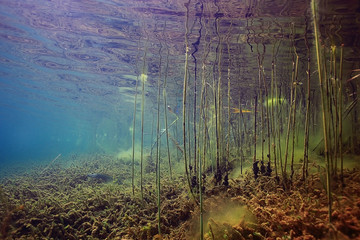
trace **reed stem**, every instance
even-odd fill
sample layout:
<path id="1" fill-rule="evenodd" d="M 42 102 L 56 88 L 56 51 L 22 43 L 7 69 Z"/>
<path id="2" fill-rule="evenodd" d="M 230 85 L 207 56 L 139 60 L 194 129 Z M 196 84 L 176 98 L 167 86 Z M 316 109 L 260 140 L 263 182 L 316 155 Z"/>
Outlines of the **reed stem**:
<path id="1" fill-rule="evenodd" d="M 135 90 L 134 103 L 133 123 L 132 140 L 132 190 L 133 196 L 135 193 L 135 138 L 136 120 L 137 104 L 137 100 L 139 81 L 139 77 L 137 74 Z M 136 58 L 138 61 L 140 51 L 138 51 L 137 58 Z M 140 39 L 139 42 L 140 44 Z"/>
<path id="2" fill-rule="evenodd" d="M 169 60 L 169 49 L 167 46 L 167 53 L 166 62 L 165 73 L 163 91 L 164 109 L 165 126 L 166 136 L 167 150 L 169 167 L 170 177 L 171 181 L 173 179 L 172 176 L 172 172 L 171 159 L 169 141 L 168 116 L 167 111 L 168 107 L 167 102 L 167 98 L 166 89 L 168 72 Z"/>
<path id="3" fill-rule="evenodd" d="M 142 93 L 141 112 L 141 149 L 140 168 L 140 180 L 141 196 L 142 201 L 143 199 L 143 168 L 144 150 L 144 118 L 145 100 L 145 83 L 147 79 L 147 75 L 145 75 L 145 66 L 146 52 L 145 50 L 144 56 L 143 73 L 141 74 L 142 88 Z"/>
<path id="4" fill-rule="evenodd" d="M 256 161 L 257 161 L 256 157 L 256 153 L 257 137 L 257 110 L 258 102 L 257 95 L 255 95 L 254 102 L 255 107 L 254 108 L 254 152 L 253 159 L 254 169 L 255 178 L 257 178 L 257 173 L 255 167 Z"/>
<path id="5" fill-rule="evenodd" d="M 156 176 L 157 196 L 157 206 L 158 210 L 157 214 L 158 228 L 158 234 L 161 235 L 161 228 L 160 224 L 161 216 L 161 206 L 160 208 L 161 202 L 160 194 L 161 190 L 161 181 L 160 183 L 161 175 L 161 168 L 160 163 L 161 165 L 160 157 L 161 139 L 159 135 L 160 135 L 160 102 L 161 84 L 162 70 L 161 72 L 162 59 L 162 55 L 161 53 L 162 49 L 162 45 L 160 42 L 159 55 L 159 75 L 158 84 L 157 105 L 157 137 L 158 139 L 157 144 L 156 165 Z M 166 112 L 166 107 L 165 110 Z"/>
<path id="6" fill-rule="evenodd" d="M 342 121 L 343 115 L 343 84 L 342 80 L 343 64 L 343 45 L 344 47 L 343 43 L 341 46 L 340 53 L 340 61 L 339 80 L 339 101 L 340 99 L 339 108 L 339 151 L 341 168 L 341 172 L 340 177 L 341 175 L 341 181 L 344 186 L 343 166 L 343 148 L 342 150 L 343 144 L 342 133 L 343 129 L 343 125 Z"/>
<path id="7" fill-rule="evenodd" d="M 323 82 L 326 77 L 323 80 L 323 71 L 322 66 L 325 60 L 321 59 L 321 53 L 319 39 L 319 33 L 317 15 L 317 11 L 316 0 L 311 0 L 311 4 L 313 19 L 314 31 L 316 47 L 316 51 L 318 71 L 320 88 L 322 107 L 322 117 L 323 127 L 324 147 L 324 151 L 326 163 L 327 173 L 327 179 L 326 183 L 327 183 L 328 210 L 328 214 L 329 222 L 331 222 L 332 202 L 331 194 L 330 173 L 330 166 L 328 148 L 327 125 L 328 127 L 326 116 L 326 103 L 324 93 L 324 87 Z"/>
<path id="8" fill-rule="evenodd" d="M 189 29 L 188 25 L 189 17 L 189 7 L 191 0 L 189 0 L 185 5 L 186 9 L 186 13 L 185 30 L 186 28 L 185 37 L 185 61 L 184 70 L 183 91 L 183 111 L 182 115 L 183 119 L 182 126 L 183 124 L 183 141 L 184 159 L 184 163 L 185 171 L 189 189 L 193 197 L 193 192 L 191 186 L 190 177 L 188 169 L 187 155 L 186 138 L 186 108 L 187 93 L 188 75 L 188 66 L 189 46 L 188 41 Z"/>
<path id="9" fill-rule="evenodd" d="M 302 179 L 305 180 L 305 179 L 308 175 L 308 164 L 309 160 L 308 156 L 309 152 L 309 135 L 310 115 L 310 102 L 311 104 L 310 97 L 310 93 L 311 85 L 310 87 L 311 79 L 311 61 L 310 54 L 311 54 L 309 45 L 308 41 L 307 32 L 308 20 L 306 19 L 305 37 L 304 38 L 307 51 L 307 79 L 306 106 L 305 124 L 304 137 L 304 152 L 302 172 Z"/>

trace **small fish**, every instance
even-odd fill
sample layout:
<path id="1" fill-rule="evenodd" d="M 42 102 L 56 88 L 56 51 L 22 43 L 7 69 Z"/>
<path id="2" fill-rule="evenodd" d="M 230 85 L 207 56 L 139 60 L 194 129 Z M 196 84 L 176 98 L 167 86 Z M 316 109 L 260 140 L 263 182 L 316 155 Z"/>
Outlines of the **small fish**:
<path id="1" fill-rule="evenodd" d="M 266 107 L 269 106 L 267 107 L 275 106 L 273 107 L 280 106 L 287 103 L 286 99 L 281 97 L 277 98 L 268 98 L 268 99 L 264 101 L 263 105 Z"/>
<path id="2" fill-rule="evenodd" d="M 113 179 L 110 175 L 99 173 L 90 173 L 92 174 L 88 174 L 87 177 L 89 177 L 93 179 L 98 180 L 102 182 L 108 182 L 113 181 Z"/>
<path id="3" fill-rule="evenodd" d="M 143 73 L 140 75 L 140 78 L 142 83 L 146 83 L 147 81 L 148 75 L 147 75 Z"/>
<path id="4" fill-rule="evenodd" d="M 180 111 L 180 106 L 178 105 L 174 107 L 176 108 L 172 109 L 173 108 L 169 105 L 168 104 L 167 108 L 169 112 L 173 114 L 178 115 Z"/>
<path id="5" fill-rule="evenodd" d="M 236 114 L 240 113 L 240 109 L 238 108 L 230 108 L 231 112 L 232 113 Z M 250 113 L 253 111 L 249 110 L 242 109 L 241 112 L 242 113 Z M 229 108 L 225 107 L 223 108 L 227 109 Z"/>
<path id="6" fill-rule="evenodd" d="M 169 112 L 174 113 L 170 105 L 168 105 L 167 108 Z"/>
<path id="7" fill-rule="evenodd" d="M 234 114 L 240 113 L 240 109 L 238 108 L 231 108 L 231 113 L 236 113 Z M 242 113 L 250 113 L 253 111 L 247 110 L 242 109 L 241 112 Z"/>

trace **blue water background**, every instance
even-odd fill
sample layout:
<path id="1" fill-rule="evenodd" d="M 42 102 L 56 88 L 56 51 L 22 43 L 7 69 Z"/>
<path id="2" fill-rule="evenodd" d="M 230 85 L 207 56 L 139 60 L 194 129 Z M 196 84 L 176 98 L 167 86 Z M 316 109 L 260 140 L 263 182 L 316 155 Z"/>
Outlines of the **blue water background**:
<path id="1" fill-rule="evenodd" d="M 95 31 L 111 29 L 115 20 L 100 11 L 97 6 L 89 6 L 83 10 L 85 3 L 68 1 L 56 1 L 45 3 L 39 0 L 34 1 L 2 1 L 0 11 L 0 155 L 0 165 L 6 165 L 30 161 L 43 161 L 48 162 L 59 154 L 66 156 L 74 153 L 79 154 L 84 153 L 89 154 L 98 153 L 113 154 L 131 148 L 131 131 L 133 115 L 134 90 L 130 89 L 136 84 L 136 69 L 117 60 L 123 49 L 136 48 L 136 41 L 126 42 L 116 34 L 109 33 L 99 34 Z M 99 10 L 97 15 L 95 10 Z"/>

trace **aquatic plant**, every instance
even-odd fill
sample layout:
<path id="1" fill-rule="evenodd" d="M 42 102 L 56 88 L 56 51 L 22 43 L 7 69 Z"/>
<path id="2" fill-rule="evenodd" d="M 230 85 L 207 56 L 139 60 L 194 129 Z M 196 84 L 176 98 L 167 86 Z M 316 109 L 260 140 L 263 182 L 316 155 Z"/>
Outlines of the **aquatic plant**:
<path id="1" fill-rule="evenodd" d="M 138 87 L 139 79 L 139 75 L 137 75 L 136 80 L 135 87 L 134 106 L 133 120 L 132 133 L 132 190 L 134 196 L 135 194 L 135 136 L 136 122 L 137 104 Z M 138 60 L 138 59 L 140 55 L 140 51 L 138 51 L 136 59 Z M 140 40 L 139 38 L 138 45 L 140 44 Z"/>
<path id="2" fill-rule="evenodd" d="M 162 63 L 162 44 L 160 41 L 159 56 L 159 76 L 157 90 L 157 125 L 156 129 L 157 135 L 157 139 L 156 144 L 157 142 L 156 155 L 156 176 L 157 196 L 157 206 L 158 210 L 157 214 L 158 230 L 158 234 L 161 235 L 161 227 L 160 223 L 161 211 L 161 200 L 160 196 L 161 188 L 161 167 L 160 148 L 161 144 L 160 131 L 160 97 L 161 87 L 162 67 L 161 69 Z M 166 128 L 165 131 L 167 131 Z M 166 112 L 166 107 L 165 110 Z"/>
<path id="3" fill-rule="evenodd" d="M 188 62 L 189 48 L 188 39 L 189 29 L 188 25 L 189 15 L 189 5 L 191 0 L 189 0 L 185 5 L 186 10 L 186 14 L 185 29 L 186 29 L 185 36 L 185 60 L 184 69 L 183 90 L 183 111 L 182 115 L 183 137 L 184 164 L 186 176 L 190 192 L 193 195 L 188 167 L 187 153 L 186 138 L 186 109 L 187 111 L 186 104 L 187 96 L 188 76 Z"/>
<path id="4" fill-rule="evenodd" d="M 216 54 L 217 58 L 214 64 L 217 63 L 217 82 L 214 82 L 214 98 L 215 120 L 215 125 L 216 147 L 216 164 L 215 179 L 216 183 L 220 183 L 222 178 L 221 163 L 223 150 L 222 145 L 223 141 L 222 134 L 222 96 L 221 92 L 222 88 L 222 73 L 221 69 L 222 65 L 222 46 L 223 40 L 220 34 L 220 17 L 217 16 L 215 20 L 215 28 L 218 41 L 216 48 Z M 217 83 L 217 87 L 215 84 Z M 218 10 L 219 12 L 219 7 Z"/>
<path id="5" fill-rule="evenodd" d="M 140 181 L 141 195 L 142 200 L 143 198 L 143 169 L 144 149 L 144 121 L 145 101 L 145 83 L 147 79 L 147 75 L 146 75 L 143 73 L 141 75 L 142 89 L 142 93 L 141 112 L 141 149 L 140 168 Z M 145 51 L 144 55 L 143 71 L 144 73 L 145 71 L 145 66 L 146 52 L 148 51 Z"/>
<path id="6" fill-rule="evenodd" d="M 142 86 L 141 91 L 142 95 L 141 96 L 141 146 L 140 167 L 140 184 L 141 198 L 143 201 L 143 194 L 144 196 L 143 189 L 143 170 L 144 150 L 144 122 L 145 102 L 145 84 L 147 81 L 148 76 L 146 73 L 146 61 L 148 49 L 148 45 L 149 37 L 146 29 L 144 30 L 147 36 L 146 38 L 145 49 L 144 53 L 143 58 L 141 73 L 140 78 Z"/>
<path id="7" fill-rule="evenodd" d="M 324 73 L 324 68 L 323 66 L 325 59 L 322 58 L 321 54 L 318 24 L 317 13 L 317 2 L 314 0 L 312 0 L 311 3 L 312 14 L 314 27 L 315 42 L 316 50 L 317 65 L 318 69 L 318 74 L 320 89 L 322 108 L 322 120 L 323 128 L 324 148 L 324 152 L 326 164 L 326 170 L 327 172 L 326 177 L 327 181 L 326 182 L 328 201 L 328 214 L 329 222 L 331 222 L 332 204 L 331 188 L 330 165 L 330 158 L 328 148 L 329 147 L 328 142 L 328 132 L 327 109 L 327 105 L 325 93 L 324 87 L 325 89 L 324 79 L 326 82 L 326 76 Z"/>
<path id="8" fill-rule="evenodd" d="M 226 176 L 224 177 L 227 177 L 229 173 L 229 166 L 230 152 L 230 133 L 231 123 L 230 104 L 231 95 L 230 97 L 231 90 L 230 92 L 231 84 L 230 78 L 231 74 L 231 70 L 230 67 L 232 62 L 231 60 L 230 45 L 229 40 L 232 27 L 232 21 L 226 37 L 226 39 L 227 51 L 229 60 L 227 72 L 227 81 L 228 79 L 227 86 L 227 106 L 228 110 L 227 115 L 228 119 L 227 124 L 227 135 L 226 154 L 225 166 Z"/>
<path id="9" fill-rule="evenodd" d="M 304 156 L 302 170 L 302 177 L 305 181 L 305 179 L 308 175 L 309 152 L 309 134 L 310 126 L 309 128 L 310 122 L 310 107 L 311 99 L 310 101 L 311 79 L 311 54 L 307 32 L 309 26 L 309 22 L 308 18 L 305 19 L 306 25 L 306 26 L 304 30 L 304 39 L 306 48 L 307 58 L 307 72 L 306 77 L 307 75 L 306 82 L 306 107 L 304 133 Z"/>
<path id="10" fill-rule="evenodd" d="M 257 111 L 258 101 L 258 97 L 259 96 L 255 95 L 254 100 L 254 140 L 253 138 L 254 143 L 254 147 L 253 162 L 253 170 L 255 179 L 257 178 L 258 174 L 258 170 L 259 170 L 257 166 L 258 161 L 257 161 L 256 157 L 256 153 L 257 137 Z"/>
<path id="11" fill-rule="evenodd" d="M 207 134 L 207 128 L 208 108 L 207 110 L 208 104 L 207 94 L 206 73 L 206 66 L 205 62 L 210 52 L 211 41 L 208 41 L 204 49 L 202 57 L 201 87 L 200 102 L 200 117 L 199 128 L 199 132 L 202 126 L 202 150 L 200 150 L 200 139 L 199 144 L 199 150 L 200 152 L 198 160 L 199 164 L 198 177 L 199 186 L 198 187 L 199 194 L 200 222 L 200 230 L 199 228 L 200 236 L 200 240 L 204 239 L 204 226 L 203 191 L 204 184 L 203 179 L 203 175 L 205 171 L 205 167 L 207 159 Z M 209 35 L 205 24 L 205 37 Z M 200 19 L 200 23 L 202 24 L 202 19 Z"/>
<path id="12" fill-rule="evenodd" d="M 172 174 L 171 157 L 170 153 L 169 136 L 169 131 L 168 116 L 167 112 L 168 108 L 167 101 L 166 87 L 167 81 L 168 72 L 169 62 L 169 55 L 170 55 L 169 51 L 169 47 L 167 46 L 166 64 L 165 69 L 165 73 L 163 89 L 163 93 L 164 109 L 165 128 L 166 138 L 166 142 L 168 158 L 169 167 L 170 177 L 172 181 Z M 165 30 L 165 25 L 164 28 Z"/>

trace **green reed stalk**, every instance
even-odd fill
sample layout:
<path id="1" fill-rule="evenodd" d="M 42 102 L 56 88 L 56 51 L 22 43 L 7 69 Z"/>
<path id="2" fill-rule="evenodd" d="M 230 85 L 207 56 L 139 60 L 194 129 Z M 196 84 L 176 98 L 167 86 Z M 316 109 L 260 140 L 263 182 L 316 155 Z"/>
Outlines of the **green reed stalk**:
<path id="1" fill-rule="evenodd" d="M 176 121 L 174 132 L 175 139 L 178 139 L 178 121 Z M 179 151 L 176 151 L 176 159 L 178 162 L 180 158 L 179 157 Z M 179 117 L 177 116 L 176 116 L 177 118 Z"/>
<path id="2" fill-rule="evenodd" d="M 251 147 L 252 141 L 246 141 L 248 140 L 249 130 L 247 130 L 246 122 L 245 119 L 242 108 L 241 103 L 241 93 L 239 93 L 239 104 L 238 102 L 239 110 L 240 114 L 239 112 L 240 118 L 239 116 L 239 121 L 242 121 L 243 125 L 243 127 L 241 130 L 241 123 L 239 123 L 239 136 L 244 136 L 244 139 L 242 139 L 242 142 L 247 143 L 250 145 L 248 146 L 251 153 Z M 239 145 L 241 157 L 242 159 L 242 163 L 240 164 L 243 164 L 244 160 L 244 154 L 242 148 L 240 148 L 241 147 L 239 143 Z"/>
<path id="3" fill-rule="evenodd" d="M 215 104 L 216 134 L 216 165 L 217 169 L 216 172 L 218 179 L 216 180 L 219 180 L 221 176 L 220 162 L 222 158 L 222 144 L 221 121 L 221 110 L 222 112 L 221 105 L 222 105 L 221 98 L 221 92 L 222 74 L 221 70 L 222 48 L 222 40 L 220 36 L 219 29 L 219 18 L 217 18 L 215 22 L 216 26 L 216 33 L 218 37 L 219 40 L 217 48 L 218 57 L 217 61 L 218 65 L 218 74 L 217 91 L 215 100 Z"/>
<path id="4" fill-rule="evenodd" d="M 331 222 L 332 203 L 330 181 L 331 177 L 330 176 L 330 166 L 328 148 L 327 126 L 326 111 L 326 104 L 323 84 L 324 78 L 325 80 L 327 75 L 323 76 L 323 70 L 321 65 L 325 63 L 325 59 L 321 59 L 321 53 L 319 39 L 319 34 L 317 14 L 317 8 L 315 0 L 312 0 L 311 3 L 312 13 L 313 19 L 316 50 L 317 61 L 319 80 L 321 97 L 322 107 L 322 118 L 323 126 L 324 148 L 324 152 L 326 161 L 327 175 L 327 184 L 328 210 L 328 214 L 329 222 Z"/>
<path id="5" fill-rule="evenodd" d="M 331 51 L 330 49 L 329 56 L 329 69 L 328 71 L 327 63 L 325 61 L 323 65 L 325 80 L 324 78 L 325 88 L 325 92 L 326 94 L 325 99 L 327 108 L 326 111 L 326 118 L 328 121 L 327 135 L 328 141 L 328 149 L 329 153 L 328 153 L 330 161 L 330 175 L 334 174 L 333 173 L 334 167 L 334 154 L 335 156 L 333 141 L 333 134 L 334 134 L 333 130 L 335 129 L 334 122 L 333 114 L 332 89 L 332 81 L 331 83 L 332 69 L 333 63 Z M 324 48 L 323 55 L 323 59 L 327 59 L 327 52 L 325 46 Z"/>
<path id="6" fill-rule="evenodd" d="M 201 154 L 198 159 L 199 165 L 198 173 L 199 191 L 200 213 L 200 240 L 204 239 L 203 216 L 203 184 L 202 177 L 204 169 L 202 168 L 205 166 L 206 160 L 206 148 L 207 140 L 206 142 L 207 136 L 206 132 L 207 126 L 207 115 L 206 92 L 207 94 L 206 87 L 206 83 L 205 72 L 206 66 L 205 62 L 210 51 L 210 42 L 206 46 L 202 59 L 202 66 L 201 81 L 202 83 L 200 101 L 200 118 L 203 117 L 203 139 L 202 160 L 201 158 Z M 201 130 L 200 125 L 201 121 L 199 124 L 199 131 Z M 199 143 L 199 150 L 200 148 L 200 141 Z M 207 30 L 206 33 L 205 38 L 207 35 Z"/>
<path id="7" fill-rule="evenodd" d="M 137 100 L 139 76 L 137 74 L 135 90 L 134 105 L 133 122 L 132 141 L 132 190 L 133 196 L 135 193 L 135 136 L 136 120 L 137 102 Z M 136 57 L 137 61 L 139 59 L 140 51 L 139 50 Z M 138 47 L 140 44 L 140 40 L 139 38 Z"/>
<path id="8" fill-rule="evenodd" d="M 217 139 L 216 137 L 217 143 L 217 170 L 219 174 L 220 172 L 220 166 L 222 158 L 222 134 L 221 119 L 222 121 L 221 114 L 222 110 L 221 91 L 222 76 L 221 69 L 221 63 L 222 47 L 220 43 L 219 51 L 218 68 L 218 72 L 217 93 L 217 102 L 216 107 L 217 105 L 216 112 L 216 133 Z"/>
<path id="9" fill-rule="evenodd" d="M 208 91 L 206 86 L 205 85 L 204 94 L 204 98 L 205 96 L 204 103 L 205 101 L 204 110 L 205 110 L 204 113 L 204 134 L 203 139 L 204 137 L 203 148 L 203 167 L 202 172 L 205 172 L 207 166 L 211 166 L 211 169 L 213 169 L 213 166 L 211 162 L 209 164 L 207 161 L 208 157 L 205 156 L 207 151 L 208 151 L 206 147 L 210 144 L 209 134 L 208 129 L 208 111 L 209 113 L 208 104 Z"/>
<path id="10" fill-rule="evenodd" d="M 153 149 L 157 142 L 157 141 L 156 137 L 154 143 L 152 143 L 154 138 L 154 130 L 155 126 L 154 128 L 155 122 L 155 114 L 152 114 L 151 129 L 151 138 L 150 136 L 152 146 L 150 152 L 150 156 L 152 159 L 153 155 Z"/>
<path id="11" fill-rule="evenodd" d="M 341 46 L 340 53 L 340 61 L 339 80 L 339 125 L 339 134 L 338 132 L 339 139 L 339 151 L 341 168 L 341 172 L 340 177 L 341 175 L 341 180 L 342 184 L 344 184 L 343 171 L 343 148 L 342 150 L 343 144 L 342 133 L 343 129 L 343 125 L 342 121 L 343 115 L 342 117 L 343 107 L 343 85 L 342 81 L 343 63 L 343 45 L 344 47 L 343 43 Z"/>
<path id="12" fill-rule="evenodd" d="M 160 173 L 161 168 L 160 163 L 161 165 L 160 156 L 161 139 L 160 134 L 160 105 L 161 81 L 162 73 L 161 69 L 162 63 L 162 55 L 161 53 L 162 49 L 162 45 L 160 42 L 159 55 L 159 75 L 158 84 L 157 105 L 157 145 L 156 166 L 156 173 L 157 197 L 157 203 L 158 211 L 157 215 L 158 225 L 158 234 L 161 235 L 161 227 L 160 222 L 161 218 L 161 206 L 160 208 L 161 202 L 160 194 L 161 190 L 161 181 L 160 183 L 161 175 L 161 171 Z"/>
<path id="13" fill-rule="evenodd" d="M 138 75 L 136 80 L 135 95 L 134 106 L 133 123 L 132 140 L 132 190 L 133 196 L 135 193 L 135 156 L 135 136 L 136 118 L 137 103 L 137 99 L 138 83 L 139 79 Z"/>
<path id="14" fill-rule="evenodd" d="M 260 113 L 261 119 L 260 117 L 261 127 L 261 160 L 263 164 L 264 158 L 264 116 L 263 103 L 263 99 L 262 80 L 262 62 L 264 57 L 260 53 L 258 49 L 258 45 L 257 44 L 258 60 L 258 79 L 259 89 L 260 103 Z"/>
<path id="15" fill-rule="evenodd" d="M 196 83 L 197 73 L 196 75 L 197 69 L 197 64 L 195 64 L 194 68 L 195 68 L 194 82 L 193 103 L 193 137 L 194 145 L 193 164 L 194 176 L 197 176 L 197 135 L 197 124 L 196 118 L 197 110 L 196 112 L 197 105 L 196 107 L 197 95 Z M 195 60 L 196 63 L 196 60 L 195 56 L 193 56 Z M 189 145 L 190 143 L 190 139 L 192 138 L 189 138 Z M 190 152 L 192 150 L 189 150 L 189 154 Z M 190 136 L 190 132 L 189 130 L 189 134 Z M 191 116 L 191 114 L 188 115 Z M 189 119 L 190 121 L 190 116 Z M 190 127 L 190 124 L 189 125 Z"/>
<path id="16" fill-rule="evenodd" d="M 296 56 L 295 63 L 295 67 L 293 77 L 293 83 L 292 81 L 294 91 L 293 102 L 293 107 L 292 112 L 293 110 L 292 127 L 292 146 L 291 165 L 291 172 L 290 177 L 291 181 L 293 180 L 294 170 L 294 161 L 295 145 L 296 127 L 296 123 L 297 103 L 297 93 L 298 77 L 299 56 L 296 49 L 295 43 L 293 37 L 292 41 L 294 52 L 295 58 Z M 292 34 L 294 37 L 295 26 L 293 22 L 292 27 Z"/>
<path id="17" fill-rule="evenodd" d="M 307 62 L 307 79 L 306 106 L 305 124 L 304 143 L 304 155 L 302 171 L 302 179 L 305 180 L 305 179 L 308 175 L 308 164 L 309 160 L 308 156 L 309 152 L 309 135 L 310 115 L 310 103 L 311 103 L 310 99 L 310 95 L 311 85 L 310 87 L 311 79 L 311 57 L 310 59 L 311 54 L 307 35 L 307 28 L 305 28 L 305 39 L 304 37 L 306 47 L 307 49 L 307 57 L 308 55 Z M 308 22 L 306 19 L 306 24 L 308 27 Z"/>
<path id="18" fill-rule="evenodd" d="M 295 145 L 296 127 L 296 118 L 297 106 L 296 102 L 297 96 L 297 82 L 299 57 L 295 50 L 296 57 L 295 72 L 295 78 L 293 83 L 294 87 L 294 93 L 293 108 L 292 130 L 292 147 L 291 166 L 291 175 L 290 179 L 293 180 L 294 170 L 294 161 Z"/>
<path id="19" fill-rule="evenodd" d="M 261 160 L 263 163 L 264 159 L 264 147 L 265 143 L 264 130 L 264 118 L 265 118 L 264 114 L 264 110 L 263 101 L 264 103 L 263 97 L 263 93 L 261 85 L 259 86 L 260 104 L 260 113 L 261 119 L 260 117 L 261 127 Z"/>
<path id="20" fill-rule="evenodd" d="M 146 75 L 142 74 L 141 76 L 142 82 L 142 94 L 141 113 L 141 150 L 140 169 L 140 177 L 141 195 L 141 199 L 143 199 L 143 168 L 144 142 L 144 115 L 145 97 L 145 87 Z"/>
<path id="21" fill-rule="evenodd" d="M 191 118 L 191 113 L 190 104 L 188 104 L 188 109 L 187 107 L 188 112 L 187 117 L 187 130 L 188 138 L 187 136 L 188 142 L 188 154 L 189 164 L 190 174 L 190 178 L 192 175 L 192 170 L 194 169 L 191 162 L 192 157 L 191 154 L 191 139 L 192 141 L 191 132 L 191 121 L 190 116 Z"/>
<path id="22" fill-rule="evenodd" d="M 206 128 L 207 112 L 205 112 L 204 120 L 204 124 L 203 143 L 203 158 L 202 160 L 199 156 L 199 174 L 198 178 L 199 184 L 199 191 L 200 211 L 200 240 L 204 240 L 203 218 L 203 181 L 202 177 L 203 173 L 203 167 L 202 162 L 206 163 Z"/>
<path id="23" fill-rule="evenodd" d="M 336 176 L 337 175 L 337 171 L 338 149 L 338 134 L 339 122 L 338 115 L 339 117 L 338 109 L 338 105 L 339 101 L 338 96 L 337 72 L 336 57 L 336 46 L 332 44 L 330 52 L 330 63 L 331 67 L 330 71 L 329 84 L 331 85 L 330 100 L 330 104 L 329 108 L 330 110 L 331 116 L 336 115 L 331 119 L 332 121 L 332 133 L 334 137 L 334 144 L 332 148 L 333 150 L 334 163 L 332 167 L 332 175 Z M 335 114 L 332 113 L 335 112 Z"/>
<path id="24" fill-rule="evenodd" d="M 257 137 L 257 109 L 258 103 L 257 94 L 254 99 L 254 106 L 255 104 L 254 111 L 254 150 L 253 163 L 257 162 L 256 161 L 256 153 Z"/>
<path id="25" fill-rule="evenodd" d="M 266 99 L 265 108 L 266 119 L 267 133 L 268 153 L 268 160 L 270 165 L 271 163 L 271 132 L 270 115 L 269 105 L 268 96 L 268 90 L 265 79 L 265 75 L 264 72 L 262 76 L 264 89 L 265 95 L 265 101 Z"/>
<path id="26" fill-rule="evenodd" d="M 169 168 L 170 176 L 171 180 L 173 179 L 172 176 L 172 172 L 171 159 L 169 143 L 168 120 L 167 110 L 168 106 L 167 105 L 167 101 L 166 88 L 168 71 L 169 57 L 169 49 L 167 46 L 167 50 L 166 65 L 165 74 L 163 90 L 164 108 L 165 127 L 166 135 L 167 149 Z"/>
<path id="27" fill-rule="evenodd" d="M 240 157 L 240 166 L 241 174 L 243 174 L 243 155 L 241 146 L 242 138 L 242 131 L 240 130 L 241 128 L 241 98 L 239 93 L 238 103 L 238 107 L 240 112 L 238 119 L 237 134 L 239 136 L 238 143 L 238 154 Z"/>
<path id="28" fill-rule="evenodd" d="M 292 119 L 294 103 L 294 93 L 295 87 L 294 83 L 295 75 L 295 63 L 293 60 L 292 76 L 290 90 L 290 103 L 288 119 L 287 131 L 286 138 L 284 162 L 284 166 L 283 175 L 284 180 L 288 179 L 287 178 L 287 172 L 286 174 L 288 155 L 289 142 L 290 136 L 292 123 Z"/>
<path id="29" fill-rule="evenodd" d="M 269 117 L 271 121 L 270 124 L 271 131 L 270 129 L 270 131 L 272 135 L 272 143 L 274 159 L 275 176 L 278 177 L 277 161 L 276 146 L 276 131 L 275 126 L 276 118 L 274 110 L 274 97 L 275 99 L 274 93 L 276 85 L 275 84 L 275 47 L 276 43 L 275 41 L 273 48 L 272 58 L 271 77 L 270 97 L 271 101 L 271 112 L 270 110 L 271 117 Z"/>
<path id="30" fill-rule="evenodd" d="M 185 60 L 184 71 L 183 92 L 183 122 L 182 121 L 183 129 L 183 140 L 184 160 L 184 165 L 189 189 L 193 197 L 193 192 L 191 187 L 190 174 L 189 176 L 187 157 L 186 136 L 186 106 L 187 94 L 188 74 L 188 66 L 189 46 L 188 40 L 189 30 L 188 24 L 189 18 L 189 5 L 191 1 L 192 0 L 189 0 L 185 5 L 186 9 L 186 13 L 185 30 L 186 28 L 185 37 Z"/>
<path id="31" fill-rule="evenodd" d="M 323 81 L 324 93 L 325 114 L 326 124 L 327 126 L 325 130 L 326 130 L 327 138 L 327 153 L 329 160 L 329 173 L 331 177 L 331 172 L 333 168 L 333 157 L 332 140 L 331 129 L 332 131 L 331 124 L 333 119 L 331 109 L 331 102 L 330 87 L 330 83 L 328 78 L 327 57 L 326 52 L 326 48 L 323 44 L 323 47 L 322 45 L 323 51 L 321 51 L 322 55 L 322 72 L 323 70 L 322 76 L 325 78 L 321 81 Z"/>
<path id="32" fill-rule="evenodd" d="M 230 105 L 230 87 L 231 87 L 230 83 L 230 78 L 231 70 L 230 72 L 231 60 L 230 47 L 229 42 L 229 38 L 227 38 L 227 45 L 228 59 L 229 59 L 227 75 L 228 85 L 227 93 L 228 109 L 228 117 L 227 136 L 227 144 L 226 149 L 227 153 L 226 160 L 226 174 L 228 174 L 228 164 L 230 160 L 230 130 L 231 124 Z M 230 29 L 229 32 L 230 34 Z M 230 27 L 231 29 L 231 26 Z"/>
<path id="33" fill-rule="evenodd" d="M 146 68 L 147 44 L 146 46 L 143 58 L 142 75 L 141 73 L 142 90 L 141 109 L 141 149 L 140 168 L 140 178 L 141 196 L 142 201 L 143 199 L 143 168 L 144 148 L 144 120 L 145 100 L 145 84 L 147 80 L 147 75 L 145 74 Z"/>
<path id="34" fill-rule="evenodd" d="M 206 71 L 206 61 L 208 56 L 210 52 L 211 40 L 209 40 L 206 44 L 204 50 L 204 52 L 202 56 L 202 60 L 201 85 L 200 110 L 200 118 L 203 117 L 203 148 L 202 167 L 203 168 L 199 167 L 201 171 L 199 171 L 199 176 L 202 176 L 202 173 L 205 172 L 206 164 L 206 146 L 208 137 L 207 124 L 208 103 L 207 88 L 206 75 L 205 77 Z M 207 30 L 206 24 L 202 23 L 203 19 L 202 17 L 201 19 L 201 23 L 204 27 L 205 33 L 204 39 L 208 39 L 209 33 L 208 28 Z M 200 218 L 201 222 L 200 230 L 202 237 L 203 235 L 203 228 L 202 215 L 203 211 L 202 206 L 201 206 L 200 211 L 201 209 L 201 214 Z M 199 181 L 200 192 L 202 195 L 202 181 Z M 200 199 L 201 205 L 202 205 L 202 196 L 201 194 Z M 199 150 L 200 152 L 200 148 L 199 146 Z"/>
<path id="35" fill-rule="evenodd" d="M 278 87 L 276 87 L 275 90 L 275 99 L 277 99 L 278 103 L 276 109 L 276 113 L 277 119 L 279 123 L 276 133 L 277 135 L 277 141 L 278 151 L 277 151 L 279 159 L 281 172 L 283 173 L 284 171 L 284 164 L 283 160 L 282 151 L 281 139 L 282 135 L 283 117 L 283 107 L 279 100 L 281 95 L 281 91 L 279 94 L 278 89 Z M 278 86 L 276 75 L 276 64 L 274 70 L 275 81 L 275 85 Z M 274 105 L 274 100 L 273 103 Z"/>
<path id="36" fill-rule="evenodd" d="M 217 104 L 216 83 L 216 78 L 215 74 L 216 68 L 216 61 L 213 61 L 212 70 L 212 84 L 211 88 L 212 92 L 212 103 L 213 108 L 211 108 L 211 123 L 210 121 L 211 126 L 209 127 L 212 131 L 210 133 L 211 135 L 209 141 L 210 141 L 211 149 L 213 149 L 210 153 L 212 161 L 212 173 L 216 174 L 217 168 L 217 164 L 219 160 L 218 142 L 217 123 Z M 216 51 L 216 55 L 218 53 L 217 49 Z"/>

